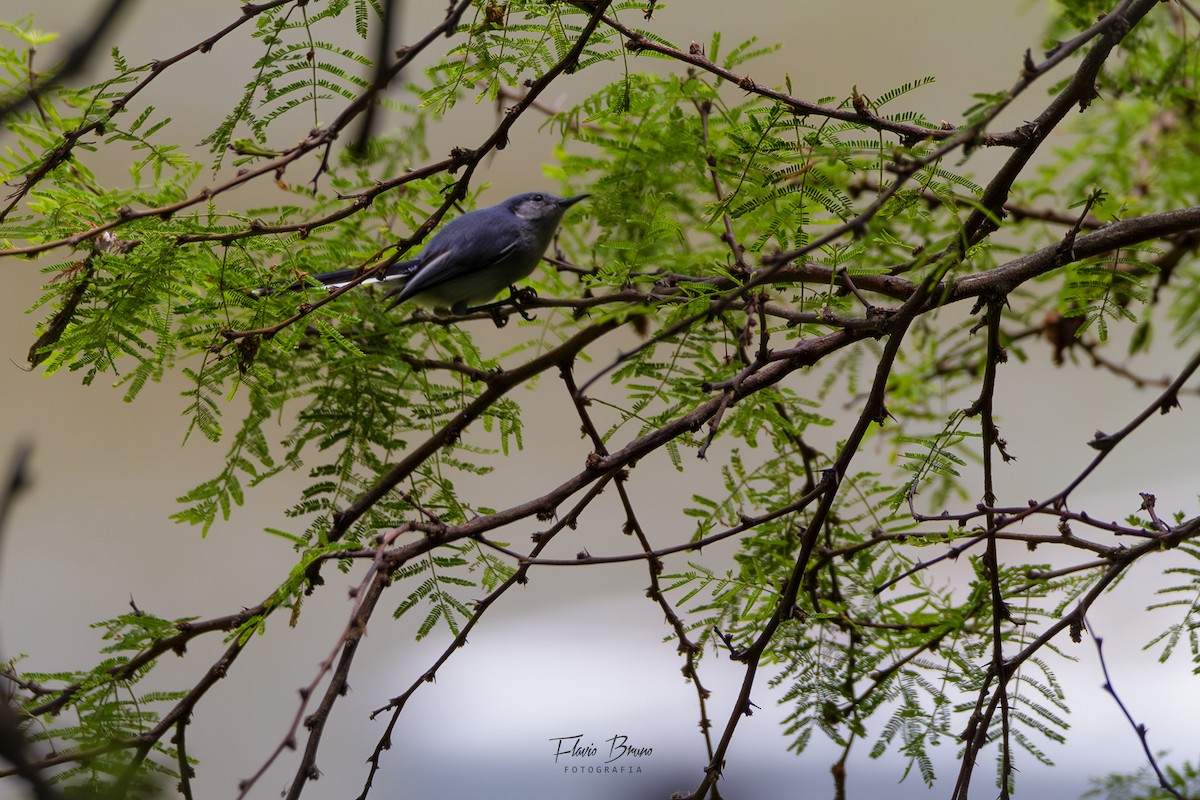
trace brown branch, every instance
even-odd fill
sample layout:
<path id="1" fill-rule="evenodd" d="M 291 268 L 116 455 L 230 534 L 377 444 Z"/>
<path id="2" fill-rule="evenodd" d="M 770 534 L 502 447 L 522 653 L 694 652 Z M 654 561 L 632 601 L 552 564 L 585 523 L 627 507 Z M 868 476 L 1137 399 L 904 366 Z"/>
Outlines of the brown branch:
<path id="1" fill-rule="evenodd" d="M 289 800 L 297 800 L 308 781 L 315 780 L 321 775 L 316 765 L 317 753 L 324 729 L 335 702 L 347 693 L 350 668 L 369 621 L 384 589 L 391 584 L 390 572 L 374 569 L 369 587 L 356 607 L 346 630 L 339 640 L 340 655 L 330 681 L 315 712 L 304 719 L 303 724 L 309 731 L 307 743 L 295 776 L 285 796 Z M 329 662 L 325 662 L 315 678 L 302 694 L 305 701 L 319 684 L 328 668 Z M 296 728 L 294 723 L 284 746 L 290 741 L 294 743 Z M 245 797 L 251 785 L 240 786 L 239 797 Z"/>
<path id="2" fill-rule="evenodd" d="M 1103 687 L 1115 701 L 1124 716 L 1137 735 L 1148 762 L 1157 777 L 1160 788 L 1178 800 L 1190 800 L 1172 786 L 1162 771 L 1149 745 L 1146 726 L 1137 723 L 1125 704 L 1117 693 L 1110 676 L 1106 660 L 1102 650 L 1103 639 L 1097 635 L 1089 621 L 1086 626 L 1096 647 L 1097 657 L 1101 667 L 1105 682 Z"/>
<path id="3" fill-rule="evenodd" d="M 219 232 L 183 234 L 176 237 L 175 243 L 179 245 L 211 241 L 226 245 L 245 238 L 272 235 L 297 233 L 304 237 L 321 228 L 352 216 L 370 206 L 378 196 L 406 184 L 445 172 L 452 173 L 471 163 L 472 151 L 456 148 L 446 158 L 409 170 L 391 179 L 374 183 L 369 188 L 353 194 L 341 195 L 342 199 L 350 201 L 344 206 L 323 216 L 280 225 L 267 225 L 255 221 L 243 230 Z M 383 250 L 394 249 L 402 251 L 422 240 L 441 218 L 444 213 L 457 199 L 444 204 L 409 236 L 388 245 Z M 378 265 L 362 267 L 364 273 Z M 382 257 L 381 251 L 367 261 Z"/>
<path id="4" fill-rule="evenodd" d="M 756 516 L 743 514 L 738 525 L 696 540 L 658 548 L 608 556 L 581 555 L 572 559 L 546 559 L 523 555 L 478 535 L 480 541 L 495 550 L 515 559 L 523 566 L 562 566 L 569 567 L 642 561 L 655 562 L 665 556 L 686 552 L 700 551 L 711 545 L 752 530 L 778 518 L 791 515 L 803 510 L 823 497 L 832 488 L 828 482 L 818 484 L 795 500 L 780 507 Z"/>
<path id="5" fill-rule="evenodd" d="M 1073 108 L 1086 109 L 1097 96 L 1095 82 L 1105 62 L 1124 37 L 1143 17 L 1160 4 L 1161 0 L 1122 0 L 1115 8 L 1072 42 L 1078 47 L 1094 38 L 1098 39 L 1086 55 L 1068 83 L 1039 116 L 1019 130 L 1024 138 L 982 193 L 977 210 L 973 211 L 964 224 L 964 239 L 973 244 L 983 239 L 996 227 L 996 222 L 1018 177 L 1049 135 Z M 1023 75 L 1017 87 L 1026 88 L 1040 72 L 1035 75 Z"/>
<path id="6" fill-rule="evenodd" d="M 707 152 L 705 157 L 713 187 L 713 192 L 716 203 L 721 209 L 721 215 L 724 231 L 721 237 L 731 251 L 734 265 L 739 274 L 744 274 L 748 269 L 744 258 L 745 248 L 739 242 L 733 227 L 732 220 L 728 210 L 728 199 L 725 194 L 717 167 L 717 157 L 711 152 Z M 709 119 L 713 105 L 709 99 L 702 101 L 693 101 L 701 124 L 701 145 L 706 151 L 710 148 Z"/>
<path id="7" fill-rule="evenodd" d="M 988 512 L 986 516 L 986 548 L 983 561 L 990 590 L 992 631 L 992 667 L 988 674 L 999 678 L 996 687 L 1001 713 L 1001 741 L 1000 798 L 1008 800 L 1013 773 L 1011 713 L 1007 685 L 1004 674 L 1003 625 L 1011 619 L 1002 590 L 994 513 Z M 1000 344 L 1000 324 L 1005 298 L 994 296 L 987 300 L 984 323 L 987 329 L 985 368 L 979 398 L 967 412 L 967 416 L 980 415 L 981 421 L 984 490 L 982 503 L 992 507 L 996 503 L 993 453 L 999 453 L 1006 462 L 1011 460 L 999 435 L 994 416 L 994 400 L 997 366 L 1008 359 Z M 961 758 L 961 782 L 967 785 L 978 754 L 977 748 L 984 742 L 981 737 L 966 742 L 966 749 Z M 979 691 L 981 697 L 986 696 L 992 688 L 985 680 Z"/>
<path id="8" fill-rule="evenodd" d="M 198 622 L 183 621 L 176 623 L 179 633 L 158 640 L 129 660 L 108 670 L 109 676 L 116 681 L 130 680 L 139 671 L 160 656 L 170 652 L 183 655 L 192 639 L 209 632 L 227 632 L 238 628 L 254 617 L 266 613 L 266 604 L 260 604 L 252 608 L 244 609 L 237 613 Z M 25 711 L 31 716 L 56 715 L 70 702 L 82 687 L 78 682 L 55 692 L 55 698 Z"/>
<path id="9" fill-rule="evenodd" d="M 1066 262 L 1057 261 L 1062 255 L 1057 244 L 1048 246 L 989 270 L 955 279 L 946 286 L 945 302 L 954 302 L 991 293 L 1007 295 L 1019 286 L 1074 260 L 1081 260 L 1122 248 L 1180 233 L 1200 230 L 1200 206 L 1145 215 L 1141 217 L 1115 222 L 1095 232 L 1079 235 L 1075 240 L 1072 250 L 1073 259 Z"/>
<path id="10" fill-rule="evenodd" d="M 302 722 L 310 729 L 308 744 L 296 776 L 289 790 L 290 796 L 297 796 L 307 781 L 316 777 L 315 759 L 317 746 L 334 697 L 339 696 L 345 688 L 349 666 L 373 610 L 384 587 L 389 584 L 391 571 L 384 557 L 387 549 L 397 537 L 411 530 L 406 524 L 380 538 L 372 563 L 357 587 L 351 590 L 350 595 L 355 600 L 347 623 L 329 655 L 321 662 L 313 679 L 299 691 L 301 701 L 283 738 L 252 776 L 239 782 L 239 798 L 243 798 L 276 760 L 283 751 L 296 749 L 296 737 Z M 333 669 L 340 650 L 342 656 L 317 713 L 307 720 L 305 714 L 308 704 L 321 682 Z"/>
<path id="11" fill-rule="evenodd" d="M 610 322 L 584 329 L 554 349 L 514 369 L 499 373 L 489 382 L 485 391 L 455 416 L 428 440 L 406 451 L 406 456 L 391 469 L 370 489 L 344 510 L 335 515 L 329 535 L 331 541 L 341 537 L 368 509 L 403 481 L 434 452 L 455 439 L 496 401 L 520 384 L 547 370 L 569 361 L 587 346 L 618 327 L 618 323 Z"/>

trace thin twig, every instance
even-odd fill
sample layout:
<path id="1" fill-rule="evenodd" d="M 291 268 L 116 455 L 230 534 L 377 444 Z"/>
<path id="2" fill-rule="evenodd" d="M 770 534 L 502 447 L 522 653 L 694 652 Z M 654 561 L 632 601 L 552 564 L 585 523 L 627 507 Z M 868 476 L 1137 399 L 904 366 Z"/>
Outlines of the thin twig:
<path id="1" fill-rule="evenodd" d="M 1102 648 L 1104 639 L 1097 635 L 1091 622 L 1084 623 L 1096 647 L 1097 657 L 1101 667 L 1105 682 L 1103 688 L 1114 700 L 1124 716 L 1137 735 L 1148 762 L 1156 776 L 1160 787 L 1178 800 L 1191 800 L 1171 785 L 1167 778 L 1161 769 L 1153 752 L 1148 743 L 1148 733 L 1145 725 L 1137 723 L 1125 704 L 1121 699 L 1113 685 Z"/>

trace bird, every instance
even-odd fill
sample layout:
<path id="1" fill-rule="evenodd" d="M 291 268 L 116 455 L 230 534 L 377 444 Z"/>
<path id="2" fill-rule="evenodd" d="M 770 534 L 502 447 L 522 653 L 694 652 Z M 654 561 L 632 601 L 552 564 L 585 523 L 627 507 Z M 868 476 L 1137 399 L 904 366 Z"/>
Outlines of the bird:
<path id="1" fill-rule="evenodd" d="M 537 266 L 568 208 L 590 196 L 586 193 L 564 198 L 545 192 L 528 192 L 511 197 L 496 205 L 466 213 L 450 221 L 433 236 L 417 258 L 387 266 L 377 278 L 363 282 L 387 282 L 404 279 L 404 284 L 388 293 L 388 310 L 410 299 L 457 314 L 462 314 L 493 298 L 507 286 L 516 297 L 515 283 L 529 276 Z M 296 290 L 308 287 L 313 279 L 332 290 L 345 285 L 362 273 L 354 268 L 312 275 L 308 281 L 295 283 L 289 289 Z M 269 294 L 271 289 L 259 289 L 255 295 Z"/>

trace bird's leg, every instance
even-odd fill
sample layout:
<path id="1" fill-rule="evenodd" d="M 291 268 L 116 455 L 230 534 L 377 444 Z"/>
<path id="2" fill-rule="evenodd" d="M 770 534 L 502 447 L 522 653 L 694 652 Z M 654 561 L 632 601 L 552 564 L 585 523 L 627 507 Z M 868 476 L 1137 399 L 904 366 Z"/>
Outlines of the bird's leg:
<path id="1" fill-rule="evenodd" d="M 507 325 L 508 317 L 501 314 L 500 307 L 504 304 L 501 302 L 490 304 L 487 309 L 493 321 L 497 328 L 501 328 Z"/>
<path id="2" fill-rule="evenodd" d="M 497 327 L 504 327 L 507 323 L 507 317 L 501 315 L 501 310 L 508 304 L 509 300 L 505 300 L 486 304 L 459 309 L 451 309 L 457 314 L 469 314 L 475 312 L 483 311 L 488 313 Z"/>
<path id="3" fill-rule="evenodd" d="M 519 289 L 514 285 L 509 287 L 510 291 L 510 296 L 507 300 L 512 303 L 520 315 L 527 321 L 531 321 L 535 319 L 534 315 L 528 312 L 525 308 L 525 304 L 537 298 L 537 292 L 531 287 L 523 287 Z"/>
<path id="4" fill-rule="evenodd" d="M 519 288 L 510 285 L 510 296 L 503 300 L 466 309 L 463 313 L 485 311 L 489 313 L 498 328 L 507 325 L 507 317 L 500 316 L 500 310 L 510 305 L 514 307 L 521 316 L 527 321 L 531 321 L 536 318 L 524 308 L 524 304 L 537 297 L 536 291 L 530 287 Z"/>

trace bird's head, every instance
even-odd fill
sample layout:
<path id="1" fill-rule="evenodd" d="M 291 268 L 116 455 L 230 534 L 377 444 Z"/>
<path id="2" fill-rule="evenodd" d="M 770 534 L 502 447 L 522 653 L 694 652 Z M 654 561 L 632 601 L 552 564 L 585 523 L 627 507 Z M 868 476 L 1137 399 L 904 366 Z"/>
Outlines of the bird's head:
<path id="1" fill-rule="evenodd" d="M 567 198 L 563 198 L 552 194 L 541 192 L 535 192 L 517 195 L 507 200 L 504 204 L 516 217 L 536 223 L 544 222 L 556 227 L 566 210 L 576 203 L 588 197 L 588 194 L 582 194 Z"/>

